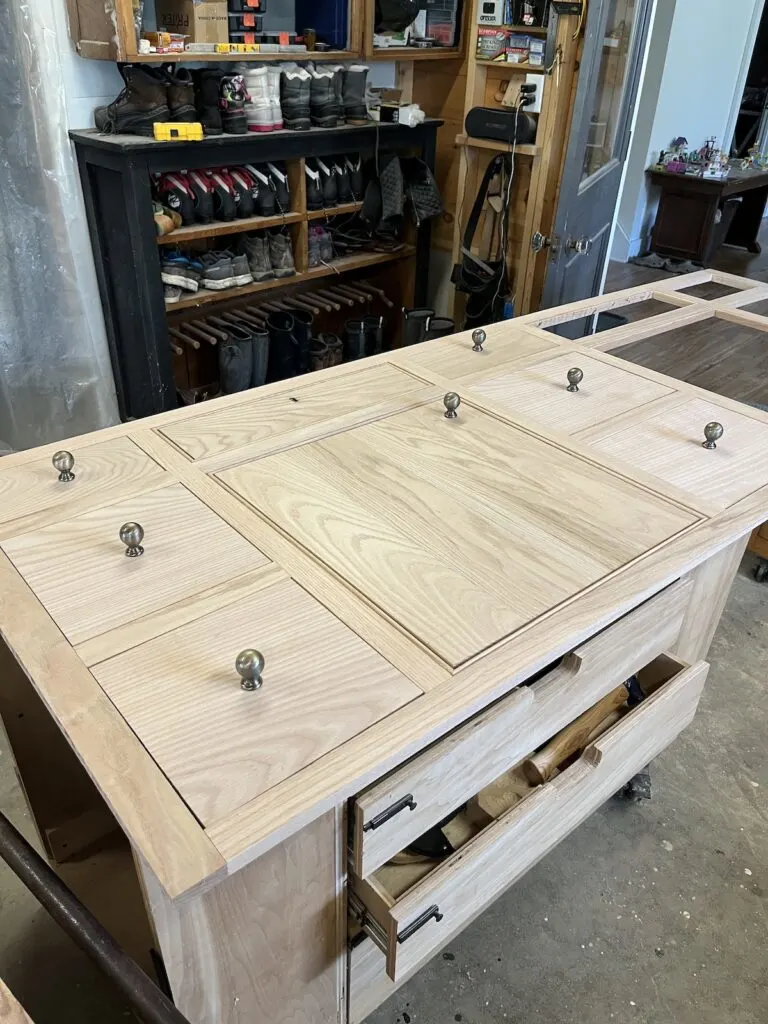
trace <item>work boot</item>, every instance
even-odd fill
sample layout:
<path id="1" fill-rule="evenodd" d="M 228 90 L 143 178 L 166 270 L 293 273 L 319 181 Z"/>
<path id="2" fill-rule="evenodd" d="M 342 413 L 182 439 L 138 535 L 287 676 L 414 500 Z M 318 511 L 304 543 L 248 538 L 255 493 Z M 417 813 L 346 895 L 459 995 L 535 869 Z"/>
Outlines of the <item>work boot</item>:
<path id="1" fill-rule="evenodd" d="M 384 337 L 384 317 L 373 315 L 367 315 L 363 320 L 366 339 L 365 342 L 365 355 L 372 355 L 377 354 L 383 351 Z"/>
<path id="2" fill-rule="evenodd" d="M 281 76 L 281 105 L 285 128 L 293 130 L 308 130 L 311 124 L 310 117 L 311 75 L 305 70 L 300 68 L 283 70 Z"/>
<path id="3" fill-rule="evenodd" d="M 338 126 L 341 111 L 338 105 L 336 93 L 334 72 L 330 69 L 315 69 L 311 70 L 310 109 L 311 122 L 313 126 L 325 128 L 334 128 Z"/>
<path id="4" fill-rule="evenodd" d="M 221 80 L 220 93 L 220 104 L 222 112 L 222 126 L 225 134 L 243 135 L 248 133 L 248 122 L 245 108 L 248 96 L 243 76 L 239 74 L 225 74 Z"/>
<path id="5" fill-rule="evenodd" d="M 266 66 L 251 69 L 246 73 L 245 80 L 250 100 L 246 106 L 246 112 L 248 131 L 261 133 L 273 131 L 274 127 L 268 81 L 268 70 Z"/>
<path id="6" fill-rule="evenodd" d="M 343 345 L 341 340 L 337 335 L 330 333 L 323 333 L 318 335 L 318 339 L 322 341 L 328 346 L 329 354 L 329 366 L 341 365 L 343 356 Z"/>
<path id="7" fill-rule="evenodd" d="M 362 358 L 366 355 L 366 334 L 364 321 L 360 319 L 354 319 L 347 321 L 345 327 L 345 333 L 343 347 L 343 358 L 344 362 L 352 361 Z"/>
<path id="8" fill-rule="evenodd" d="M 307 209 L 311 211 L 321 210 L 323 207 L 323 193 L 320 173 L 315 161 L 310 158 L 305 161 L 306 191 L 306 199 Z"/>
<path id="9" fill-rule="evenodd" d="M 259 387 L 266 383 L 269 352 L 270 338 L 268 333 L 260 330 L 254 329 L 253 338 L 253 369 L 251 383 L 251 387 Z"/>
<path id="10" fill-rule="evenodd" d="M 312 328 L 314 320 L 313 315 L 308 311 L 298 309 L 293 311 L 294 325 L 294 335 L 297 345 L 296 355 L 298 373 L 302 374 L 310 371 L 310 352 L 312 336 Z"/>
<path id="11" fill-rule="evenodd" d="M 205 136 L 214 136 L 222 134 L 222 124 L 221 109 L 219 104 L 221 79 L 223 75 L 222 71 L 212 68 L 204 68 L 193 71 L 194 96 L 197 118 L 202 124 Z"/>
<path id="12" fill-rule="evenodd" d="M 332 162 L 332 166 L 337 184 L 337 200 L 339 204 L 344 204 L 351 203 L 354 197 L 352 192 L 350 178 L 344 158 L 337 158 Z"/>
<path id="13" fill-rule="evenodd" d="M 191 72 L 186 67 L 168 72 L 168 80 L 167 97 L 170 116 L 170 121 L 182 123 L 193 123 L 199 120 L 195 105 L 195 93 L 193 80 Z"/>
<path id="14" fill-rule="evenodd" d="M 273 130 L 282 130 L 284 126 L 281 104 L 281 71 L 280 67 L 273 65 L 269 65 L 267 76 L 267 90 L 270 107 L 270 120 L 272 124 Z"/>
<path id="15" fill-rule="evenodd" d="M 335 259 L 336 255 L 334 251 L 333 238 L 330 231 L 321 225 L 317 229 L 317 237 L 319 246 L 321 263 L 330 263 Z"/>
<path id="16" fill-rule="evenodd" d="M 320 239 L 318 233 L 319 229 L 316 225 L 309 228 L 308 239 L 308 268 L 316 268 L 322 264 L 320 244 Z"/>
<path id="17" fill-rule="evenodd" d="M 289 184 L 286 167 L 284 163 L 268 163 L 267 166 L 271 186 L 274 192 L 277 209 L 282 214 L 290 212 L 291 202 Z"/>
<path id="18" fill-rule="evenodd" d="M 245 235 L 244 242 L 245 253 L 253 279 L 256 282 L 273 279 L 275 274 L 271 264 L 267 236 L 262 232 L 253 232 Z"/>
<path id="19" fill-rule="evenodd" d="M 349 124 L 366 124 L 370 120 L 366 103 L 366 92 L 368 67 L 363 65 L 351 65 L 343 70 L 343 108 L 345 121 Z"/>
<path id="20" fill-rule="evenodd" d="M 362 167 L 362 158 L 359 153 L 353 156 L 347 155 L 344 159 L 345 167 L 348 175 L 353 201 L 362 202 L 364 195 L 364 179 Z"/>
<path id="21" fill-rule="evenodd" d="M 267 383 L 294 377 L 297 372 L 297 344 L 294 335 L 295 324 L 293 316 L 286 312 L 272 312 L 268 318 L 267 325 L 270 340 L 267 373 Z"/>
<path id="22" fill-rule="evenodd" d="M 290 234 L 282 229 L 278 228 L 268 232 L 268 240 L 270 261 L 275 277 L 279 279 L 292 276 L 296 273 Z"/>
<path id="23" fill-rule="evenodd" d="M 253 329 L 241 321 L 230 324 L 227 329 L 228 339 L 219 345 L 219 367 L 222 394 L 231 394 L 250 389 L 253 373 L 253 350 L 254 344 Z"/>
<path id="24" fill-rule="evenodd" d="M 330 364 L 330 351 L 328 345 L 321 337 L 311 338 L 310 347 L 310 370 L 315 371 L 327 368 Z"/>
<path id="25" fill-rule="evenodd" d="M 445 317 L 432 317 L 429 322 L 425 335 L 425 340 L 432 340 L 451 335 L 455 332 L 455 323 L 453 319 Z"/>
<path id="26" fill-rule="evenodd" d="M 425 340 L 427 331 L 430 323 L 435 314 L 434 309 L 423 308 L 409 309 L 403 309 L 404 319 L 403 344 L 408 345 L 419 343 Z"/>
<path id="27" fill-rule="evenodd" d="M 113 134 L 128 134 L 153 137 L 153 125 L 157 122 L 167 122 L 170 118 L 167 93 L 167 82 L 161 73 L 149 68 L 129 65 L 117 65 L 125 83 L 124 88 L 111 104 L 94 109 L 94 120 L 96 128 L 101 132 Z"/>

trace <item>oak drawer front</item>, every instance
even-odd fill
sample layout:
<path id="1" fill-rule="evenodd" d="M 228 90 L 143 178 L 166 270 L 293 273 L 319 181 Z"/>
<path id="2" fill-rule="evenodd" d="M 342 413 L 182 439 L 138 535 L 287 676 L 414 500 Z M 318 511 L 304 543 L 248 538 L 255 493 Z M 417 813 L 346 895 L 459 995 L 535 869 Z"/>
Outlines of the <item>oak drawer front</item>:
<path id="1" fill-rule="evenodd" d="M 486 828 L 399 898 L 393 898 L 378 875 L 364 881 L 351 878 L 351 906 L 362 903 L 367 913 L 365 929 L 387 955 L 387 974 L 396 983 L 423 962 L 467 924 L 669 744 L 693 719 L 709 667 L 704 661 L 689 668 L 665 658 L 677 671 L 641 704 L 587 748 L 582 757 L 553 780 L 541 786 Z"/>
<path id="2" fill-rule="evenodd" d="M 690 589 L 688 581 L 678 582 L 645 603 L 581 646 L 559 666 L 529 687 L 524 685 L 355 798 L 351 867 L 360 878 L 366 877 L 538 745 L 544 742 L 628 677 L 674 644 L 679 634 Z"/>
<path id="3" fill-rule="evenodd" d="M 511 365 L 523 358 L 555 351 L 560 347 L 555 339 L 550 342 L 514 328 L 508 320 L 501 324 L 485 327 L 486 339 L 481 350 L 475 350 L 471 332 L 467 331 L 430 342 L 423 343 L 399 350 L 395 356 L 399 364 L 411 368 L 416 372 L 421 371 L 455 379 Z"/>

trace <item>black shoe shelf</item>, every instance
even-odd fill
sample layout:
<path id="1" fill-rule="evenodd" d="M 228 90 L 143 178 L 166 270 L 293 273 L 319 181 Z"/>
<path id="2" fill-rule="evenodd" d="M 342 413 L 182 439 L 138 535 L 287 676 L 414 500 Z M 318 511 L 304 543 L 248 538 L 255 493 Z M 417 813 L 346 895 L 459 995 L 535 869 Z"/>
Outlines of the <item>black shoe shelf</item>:
<path id="1" fill-rule="evenodd" d="M 204 323 L 198 339 L 209 334 L 212 344 L 183 345 L 184 324 L 246 308 L 259 317 L 259 302 L 269 306 L 294 296 L 320 312 L 316 330 L 340 333 L 345 318 L 374 314 L 387 317 L 390 345 L 398 345 L 401 307 L 426 305 L 431 234 L 430 222 L 408 226 L 403 244 L 399 248 L 355 252 L 324 266 L 308 267 L 308 239 L 311 223 L 359 209 L 361 204 L 353 203 L 317 211 L 307 211 L 304 158 L 356 153 L 372 157 L 378 149 L 419 156 L 434 170 L 438 119 L 429 119 L 415 128 L 373 122 L 359 126 L 212 137 L 198 142 L 163 142 L 135 136 L 102 134 L 93 130 L 70 131 L 77 156 L 121 417 L 126 421 L 178 407 L 180 393 L 201 395 L 217 376 L 216 330 Z M 291 187 L 291 212 L 283 215 L 186 226 L 157 237 L 153 215 L 150 173 L 262 162 L 286 161 Z M 222 237 L 218 248 L 227 248 L 227 235 L 287 224 L 292 235 L 296 275 L 218 291 L 200 290 L 166 306 L 160 268 L 163 247 Z M 338 285 L 351 290 L 347 300 L 325 295 L 322 287 Z M 357 308 L 349 308 L 350 295 Z"/>

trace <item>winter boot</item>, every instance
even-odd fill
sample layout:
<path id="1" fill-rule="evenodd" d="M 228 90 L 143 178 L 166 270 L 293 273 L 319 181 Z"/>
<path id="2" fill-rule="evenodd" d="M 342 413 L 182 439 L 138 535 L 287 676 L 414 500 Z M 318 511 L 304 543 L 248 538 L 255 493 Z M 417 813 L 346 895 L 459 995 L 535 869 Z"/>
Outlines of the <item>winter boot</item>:
<path id="1" fill-rule="evenodd" d="M 278 66 L 272 65 L 268 65 L 267 85 L 268 97 L 270 105 L 270 120 L 274 130 L 282 130 L 284 126 L 281 104 L 281 70 Z"/>
<path id="2" fill-rule="evenodd" d="M 214 204 L 213 187 L 210 175 L 202 171 L 194 170 L 185 175 L 194 197 L 194 206 L 195 220 L 199 223 L 210 223 L 214 218 Z"/>
<path id="3" fill-rule="evenodd" d="M 294 336 L 295 324 L 293 316 L 288 312 L 270 313 L 267 324 L 270 339 L 267 372 L 267 383 L 294 377 L 297 372 L 296 340 Z"/>
<path id="4" fill-rule="evenodd" d="M 320 181 L 323 198 L 323 208 L 329 208 L 337 205 L 338 199 L 338 189 L 335 170 L 333 163 L 327 163 L 319 157 L 315 159 L 315 165 L 320 174 Z"/>
<path id="5" fill-rule="evenodd" d="M 231 323 L 227 329 L 228 337 L 227 341 L 219 345 L 219 365 L 221 389 L 223 394 L 230 394 L 246 390 L 251 386 L 253 371 L 253 350 L 254 346 L 253 329 L 243 322 Z"/>
<path id="6" fill-rule="evenodd" d="M 348 124 L 366 124 L 370 120 L 366 103 L 366 92 L 368 67 L 363 65 L 351 65 L 343 70 L 343 102 L 344 118 Z"/>
<path id="7" fill-rule="evenodd" d="M 272 131 L 274 127 L 268 81 L 268 70 L 266 66 L 249 70 L 245 77 L 246 85 L 250 100 L 246 107 L 246 112 L 248 131 L 261 133 Z"/>
<path id="8" fill-rule="evenodd" d="M 332 69 L 324 70 L 313 69 L 311 73 L 310 108 L 311 122 L 313 126 L 325 128 L 334 128 L 338 125 L 341 112 L 337 101 L 335 83 L 335 75 Z"/>
<path id="9" fill-rule="evenodd" d="M 359 153 L 353 156 L 346 156 L 344 160 L 353 200 L 358 202 L 362 202 L 364 195 L 364 180 L 362 166 L 362 158 Z"/>
<path id="10" fill-rule="evenodd" d="M 368 315 L 363 320 L 366 339 L 365 342 L 365 355 L 371 355 L 377 354 L 383 351 L 384 335 L 384 318 L 380 316 Z"/>
<path id="11" fill-rule="evenodd" d="M 220 104 L 222 112 L 222 126 L 225 134 L 245 135 L 248 131 L 248 124 L 245 106 L 249 97 L 246 89 L 244 77 L 238 74 L 225 74 L 221 80 L 220 95 Z"/>
<path id="12" fill-rule="evenodd" d="M 245 252 L 253 279 L 256 282 L 272 279 L 275 275 L 271 264 L 269 252 L 269 245 L 266 235 L 262 232 L 253 232 L 245 235 L 244 246 Z"/>
<path id="13" fill-rule="evenodd" d="M 252 388 L 261 386 L 266 383 L 269 353 L 270 339 L 269 334 L 264 331 L 254 329 L 253 340 L 253 369 L 251 383 Z"/>
<path id="14" fill-rule="evenodd" d="M 263 165 L 251 165 L 245 167 L 250 174 L 255 184 L 256 190 L 255 209 L 258 216 L 268 217 L 274 215 L 276 211 L 275 191 L 268 173 Z"/>
<path id="15" fill-rule="evenodd" d="M 312 336 L 313 316 L 309 311 L 299 310 L 294 310 L 292 315 L 294 319 L 294 335 L 297 345 L 297 370 L 300 375 L 310 371 L 310 351 Z"/>
<path id="16" fill-rule="evenodd" d="M 410 309 L 403 309 L 404 319 L 403 344 L 408 345 L 419 343 L 424 341 L 431 321 L 435 314 L 434 309 L 422 308 Z"/>
<path id="17" fill-rule="evenodd" d="M 306 191 L 307 210 L 314 211 L 323 209 L 323 193 L 320 173 L 315 161 L 310 158 L 305 161 Z"/>
<path id="18" fill-rule="evenodd" d="M 127 64 L 118 67 L 126 85 L 113 102 L 106 106 L 96 108 L 94 112 L 95 127 L 101 132 L 113 134 L 129 134 L 153 137 L 153 124 L 170 120 L 166 80 L 162 74 L 151 69 Z"/>
<path id="19" fill-rule="evenodd" d="M 296 273 L 290 234 L 282 229 L 278 228 L 268 232 L 268 239 L 270 262 L 276 278 L 284 278 L 292 276 Z"/>
<path id="20" fill-rule="evenodd" d="M 455 332 L 455 323 L 453 319 L 445 317 L 432 317 L 425 334 L 425 340 L 431 340 L 451 335 Z"/>
<path id="21" fill-rule="evenodd" d="M 326 70 L 330 70 L 333 74 L 333 86 L 336 103 L 339 113 L 339 123 L 344 124 L 343 79 L 344 65 L 336 65 L 334 66 L 326 66 Z"/>
<path id="22" fill-rule="evenodd" d="M 202 124 L 206 136 L 222 135 L 222 124 L 221 109 L 219 103 L 220 85 L 223 73 L 218 69 L 204 68 L 193 72 L 194 93 L 197 118 Z"/>
<path id="23" fill-rule="evenodd" d="M 286 167 L 284 163 L 268 163 L 267 166 L 269 174 L 270 183 L 274 192 L 277 209 L 282 214 L 290 212 L 291 204 L 289 184 Z"/>
<path id="24" fill-rule="evenodd" d="M 235 187 L 229 174 L 222 170 L 218 169 L 210 172 L 210 178 L 213 194 L 215 216 L 217 220 L 226 221 L 233 221 L 237 216 L 237 202 L 235 196 Z"/>
<path id="25" fill-rule="evenodd" d="M 247 219 L 254 217 L 256 213 L 256 202 L 254 197 L 257 193 L 256 186 L 249 172 L 244 168 L 235 167 L 230 170 L 229 175 L 233 183 L 236 208 L 236 218 Z"/>
<path id="26" fill-rule="evenodd" d="M 330 364 L 330 351 L 328 345 L 320 336 L 312 339 L 310 345 L 310 370 L 315 371 L 327 368 Z"/>
<path id="27" fill-rule="evenodd" d="M 342 364 L 343 350 L 343 345 L 341 340 L 337 335 L 330 333 L 323 333 L 318 335 L 318 339 L 322 341 L 327 345 L 329 352 L 329 367 Z"/>
<path id="28" fill-rule="evenodd" d="M 345 334 L 343 346 L 343 358 L 344 362 L 352 361 L 362 358 L 366 355 L 366 340 L 365 321 L 358 319 L 348 320 L 345 326 Z"/>
<path id="29" fill-rule="evenodd" d="M 310 117 L 311 75 L 305 70 L 301 68 L 282 70 L 281 79 L 281 104 L 285 128 L 293 130 L 308 130 L 311 124 Z"/>
<path id="30" fill-rule="evenodd" d="M 170 117 L 170 121 L 177 122 L 193 123 L 197 121 L 198 117 L 195 105 L 195 93 L 193 80 L 191 72 L 185 68 L 180 68 L 168 73 L 168 83 L 167 94 Z"/>

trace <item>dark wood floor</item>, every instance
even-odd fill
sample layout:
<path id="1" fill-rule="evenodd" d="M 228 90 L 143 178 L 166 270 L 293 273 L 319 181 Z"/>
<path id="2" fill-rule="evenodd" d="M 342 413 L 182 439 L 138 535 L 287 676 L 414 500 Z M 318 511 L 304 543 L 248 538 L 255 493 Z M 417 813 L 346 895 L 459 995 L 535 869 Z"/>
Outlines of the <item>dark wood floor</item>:
<path id="1" fill-rule="evenodd" d="M 614 350 L 621 357 L 739 401 L 768 405 L 768 333 L 718 320 L 710 320 L 672 331 Z M 765 251 L 759 256 L 731 247 L 721 247 L 711 265 L 715 269 L 768 282 L 768 228 L 764 228 L 760 235 Z M 636 266 L 611 262 L 605 290 L 610 291 L 670 278 L 669 274 Z M 620 310 L 631 319 L 640 319 L 664 311 L 665 307 L 653 300 Z M 716 298 L 733 290 L 713 282 L 690 289 L 690 294 L 703 298 Z M 748 307 L 752 312 L 768 314 L 768 301 Z"/>

